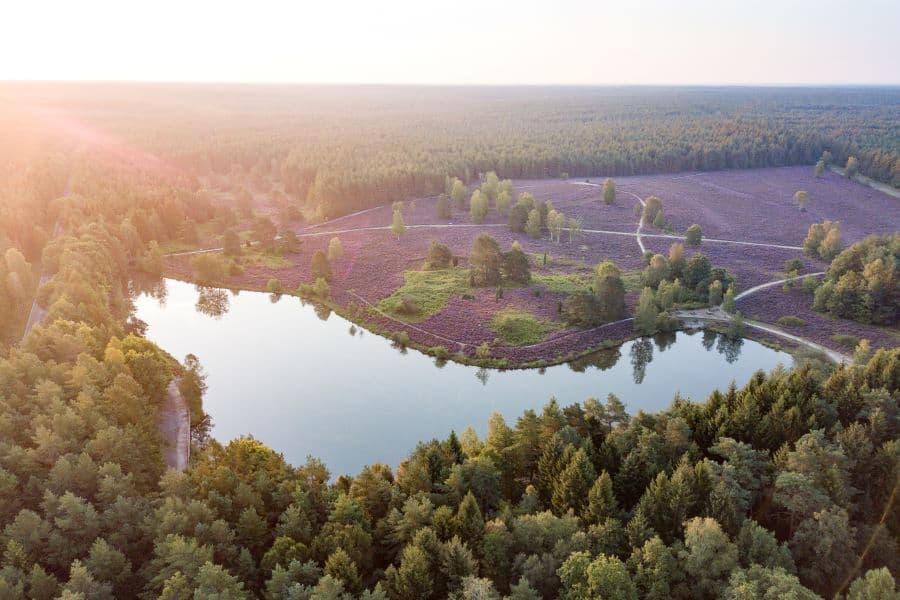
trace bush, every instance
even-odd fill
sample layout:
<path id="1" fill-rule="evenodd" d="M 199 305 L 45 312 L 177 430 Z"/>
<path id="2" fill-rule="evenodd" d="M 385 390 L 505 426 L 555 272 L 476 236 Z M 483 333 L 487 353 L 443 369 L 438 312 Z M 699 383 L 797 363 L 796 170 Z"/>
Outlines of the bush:
<path id="1" fill-rule="evenodd" d="M 451 252 L 447 245 L 434 240 L 430 244 L 425 263 L 426 269 L 431 270 L 436 270 L 448 268 L 451 265 L 453 257 Z"/>
<path id="2" fill-rule="evenodd" d="M 402 315 L 407 315 L 411 316 L 421 314 L 421 308 L 414 298 L 408 295 L 402 295 L 396 302 L 392 311 Z"/>
<path id="3" fill-rule="evenodd" d="M 195 256 L 191 259 L 190 263 L 195 276 L 199 282 L 210 284 L 218 284 L 224 281 L 228 273 L 228 263 L 219 255 L 208 253 L 204 253 Z"/>
<path id="4" fill-rule="evenodd" d="M 313 255 L 311 262 L 311 271 L 313 278 L 317 279 L 321 278 L 328 282 L 332 276 L 332 272 L 330 263 L 324 252 L 318 249 Z"/>
<path id="5" fill-rule="evenodd" d="M 276 294 L 281 294 L 283 290 L 282 284 L 280 280 L 276 278 L 272 278 L 268 280 L 266 287 L 266 292 Z"/>
<path id="6" fill-rule="evenodd" d="M 687 244 L 696 246 L 701 244 L 702 238 L 702 232 L 700 226 L 697 224 L 693 224 L 687 229 L 686 236 L 686 242 Z"/>
<path id="7" fill-rule="evenodd" d="M 644 221 L 654 223 L 659 213 L 662 212 L 662 202 L 657 196 L 651 196 L 646 199 L 643 212 Z"/>
<path id="8" fill-rule="evenodd" d="M 482 359 L 486 359 L 491 357 L 491 352 L 489 344 L 486 341 L 476 348 L 476 356 Z"/>
<path id="9" fill-rule="evenodd" d="M 806 325 L 806 321 L 800 318 L 793 315 L 787 315 L 783 316 L 776 320 L 776 324 L 786 327 L 802 327 Z"/>
<path id="10" fill-rule="evenodd" d="M 831 336 L 831 340 L 840 345 L 846 348 L 851 349 L 855 348 L 861 340 L 857 337 L 852 335 L 844 334 L 835 334 Z"/>

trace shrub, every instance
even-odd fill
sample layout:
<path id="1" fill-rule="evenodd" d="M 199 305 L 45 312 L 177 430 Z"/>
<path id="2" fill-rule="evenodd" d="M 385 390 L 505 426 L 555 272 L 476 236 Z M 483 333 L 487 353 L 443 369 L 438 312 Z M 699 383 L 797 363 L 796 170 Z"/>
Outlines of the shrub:
<path id="1" fill-rule="evenodd" d="M 328 254 L 327 256 L 329 261 L 335 261 L 340 259 L 343 255 L 343 250 L 341 241 L 338 237 L 334 237 L 330 239 L 328 246 Z"/>
<path id="2" fill-rule="evenodd" d="M 313 255 L 311 262 L 311 271 L 313 278 L 317 279 L 321 278 L 328 282 L 332 276 L 332 272 L 330 263 L 324 252 L 318 249 Z"/>
<path id="3" fill-rule="evenodd" d="M 499 336 L 502 341 L 510 345 L 517 346 L 534 344 L 543 340 L 546 334 L 547 326 L 528 312 L 512 309 L 506 309 L 496 314 L 491 321 L 491 327 Z"/>
<path id="4" fill-rule="evenodd" d="M 702 238 L 702 234 L 701 227 L 697 224 L 693 224 L 687 229 L 686 236 L 686 242 L 687 244 L 696 246 L 701 244 Z"/>
<path id="5" fill-rule="evenodd" d="M 476 348 L 476 357 L 483 359 L 490 358 L 491 354 L 490 346 L 486 341 Z"/>
<path id="6" fill-rule="evenodd" d="M 779 325 L 786 327 L 802 327 L 806 325 L 806 321 L 800 318 L 793 315 L 786 315 L 777 319 L 776 322 Z"/>
<path id="7" fill-rule="evenodd" d="M 858 337 L 852 335 L 846 334 L 835 334 L 831 336 L 831 340 L 840 345 L 846 348 L 851 349 L 855 348 L 860 341 Z"/>
<path id="8" fill-rule="evenodd" d="M 604 182 L 603 189 L 603 200 L 605 204 L 610 205 L 614 203 L 616 198 L 616 190 L 614 180 L 608 177 Z"/>
<path id="9" fill-rule="evenodd" d="M 663 212 L 661 210 L 656 213 L 656 215 L 653 220 L 653 225 L 658 228 L 661 229 L 665 228 L 666 222 Z"/>
<path id="10" fill-rule="evenodd" d="M 421 308 L 414 298 L 408 295 L 402 295 L 396 302 L 395 306 L 393 307 L 393 311 L 402 315 L 416 315 L 421 313 Z"/>
<path id="11" fill-rule="evenodd" d="M 266 287 L 266 291 L 270 293 L 276 294 L 280 294 L 283 290 L 281 281 L 276 278 L 272 278 L 268 280 Z"/>
<path id="12" fill-rule="evenodd" d="M 425 263 L 427 269 L 432 270 L 436 270 L 448 268 L 452 262 L 453 256 L 447 245 L 434 240 L 430 244 Z"/>
<path id="13" fill-rule="evenodd" d="M 814 294 L 819 285 L 819 280 L 814 276 L 810 275 L 805 277 L 802 282 L 802 288 L 803 292 L 812 295 Z"/>

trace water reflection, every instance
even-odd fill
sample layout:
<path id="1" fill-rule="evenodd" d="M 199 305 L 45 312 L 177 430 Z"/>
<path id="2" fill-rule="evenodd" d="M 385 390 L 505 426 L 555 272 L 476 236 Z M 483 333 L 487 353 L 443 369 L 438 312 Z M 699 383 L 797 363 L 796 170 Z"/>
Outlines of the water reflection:
<path id="1" fill-rule="evenodd" d="M 230 305 L 228 291 L 221 289 L 202 286 L 197 286 L 198 298 L 195 304 L 196 311 L 203 314 L 214 318 L 219 319 L 228 312 Z"/>
<path id="2" fill-rule="evenodd" d="M 134 283 L 135 324 L 172 356 L 198 355 L 209 377 L 204 406 L 214 419 L 213 435 L 222 442 L 251 433 L 298 464 L 310 453 L 324 460 L 335 474 L 356 472 L 372 459 L 396 464 L 419 440 L 446 436 L 449 430 L 461 431 L 471 424 L 483 436 L 491 413 L 497 412 L 513 422 L 526 409 L 538 410 L 552 397 L 559 398 L 561 407 L 614 393 L 632 414 L 640 409 L 653 411 L 668 407 L 677 391 L 683 397 L 702 402 L 713 389 L 726 389 L 733 380 L 742 386 L 757 369 L 771 370 L 779 363 L 791 365 L 791 357 L 750 340 L 730 341 L 712 332 L 681 332 L 627 342 L 620 347 L 601 350 L 564 365 L 522 370 L 480 369 L 410 351 L 401 356 L 383 336 L 365 334 L 367 330 L 287 294 L 273 305 L 268 293 L 216 291 L 177 281 Z"/>
<path id="3" fill-rule="evenodd" d="M 636 384 L 641 384 L 644 380 L 646 376 L 646 368 L 653 358 L 653 346 L 651 338 L 640 338 L 633 341 L 630 351 L 630 355 L 633 372 L 633 379 Z"/>

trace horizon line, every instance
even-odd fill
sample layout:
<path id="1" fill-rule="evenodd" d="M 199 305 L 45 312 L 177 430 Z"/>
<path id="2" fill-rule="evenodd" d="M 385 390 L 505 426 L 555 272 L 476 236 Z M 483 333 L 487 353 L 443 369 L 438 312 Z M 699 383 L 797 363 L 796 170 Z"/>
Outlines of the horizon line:
<path id="1" fill-rule="evenodd" d="M 886 88 L 900 88 L 900 82 L 828 82 L 806 83 L 794 82 L 790 83 L 778 82 L 741 82 L 715 83 L 711 82 L 653 83 L 601 82 L 589 83 L 585 82 L 567 83 L 555 82 L 533 83 L 435 82 L 364 82 L 345 81 L 339 82 L 313 81 L 283 81 L 279 80 L 265 81 L 232 80 L 144 79 L 33 79 L 29 78 L 7 79 L 0 78 L 0 85 L 9 84 L 138 84 L 183 85 L 286 86 L 343 87 L 442 87 L 473 88 L 481 87 L 508 88 L 520 87 L 549 88 L 729 88 L 869 88 L 877 87 Z"/>

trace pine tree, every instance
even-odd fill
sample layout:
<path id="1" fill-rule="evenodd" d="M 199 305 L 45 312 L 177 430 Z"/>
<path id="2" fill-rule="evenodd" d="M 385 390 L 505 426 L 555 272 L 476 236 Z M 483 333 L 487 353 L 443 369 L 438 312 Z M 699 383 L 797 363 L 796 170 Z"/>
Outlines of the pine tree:
<path id="1" fill-rule="evenodd" d="M 576 451 L 556 482 L 551 501 L 553 507 L 558 514 L 563 514 L 570 508 L 574 509 L 577 514 L 581 513 L 588 499 L 588 494 L 596 478 L 596 472 L 583 448 Z"/>
<path id="2" fill-rule="evenodd" d="M 618 517 L 619 511 L 618 506 L 613 489 L 612 480 L 608 472 L 604 470 L 594 483 L 591 488 L 588 494 L 588 501 L 582 516 L 587 523 L 592 524 L 600 524 L 608 518 L 614 518 Z"/>
<path id="3" fill-rule="evenodd" d="M 474 544 L 479 543 L 483 535 L 485 526 L 483 516 L 477 501 L 471 490 L 465 496 L 459 506 L 455 519 L 455 528 L 458 535 L 464 540 L 469 541 Z"/>

